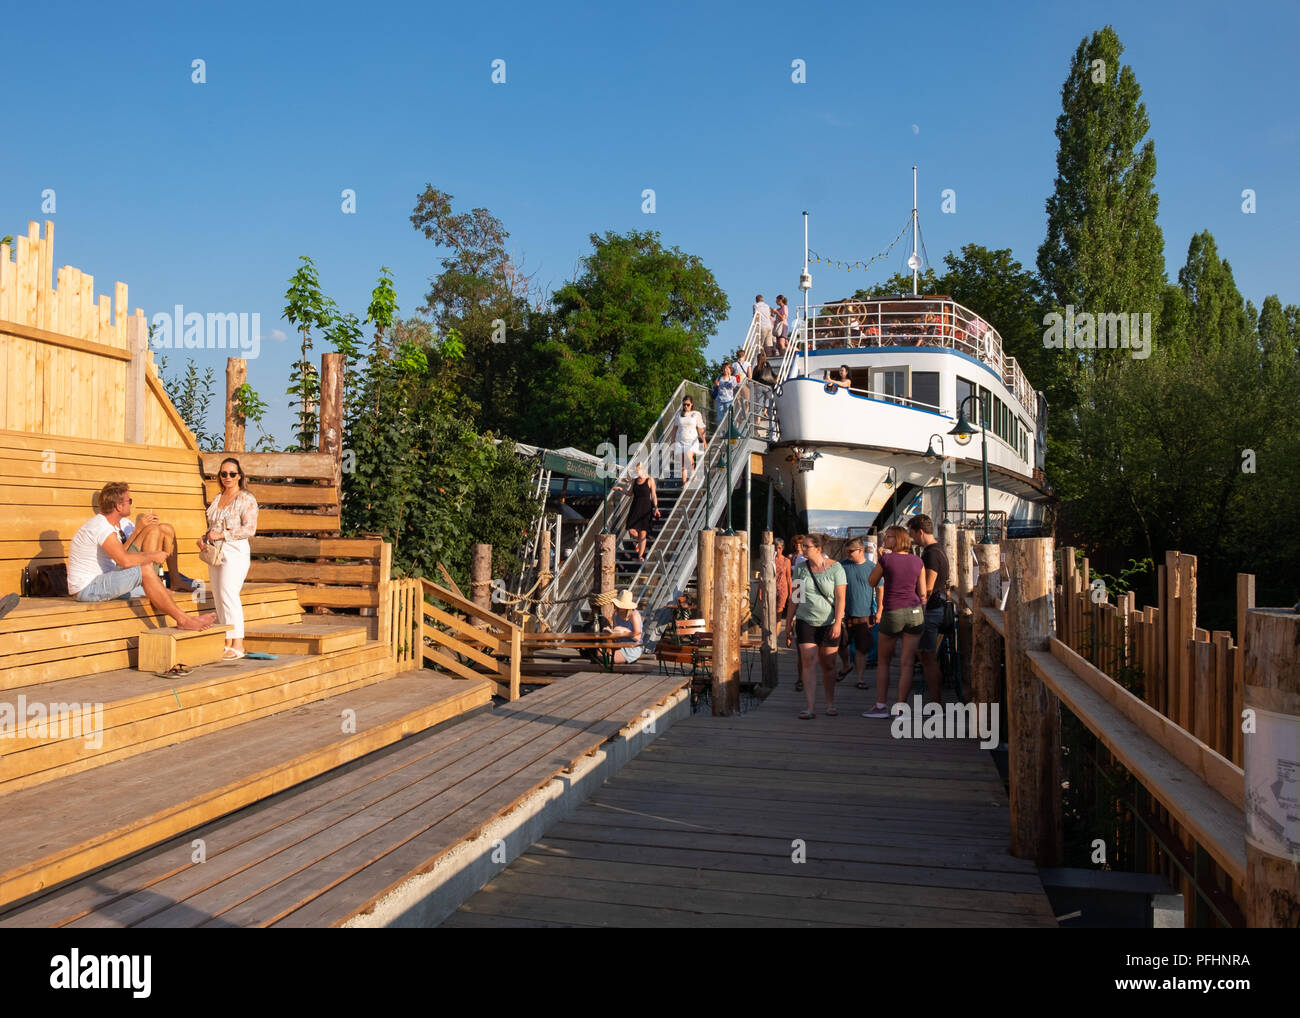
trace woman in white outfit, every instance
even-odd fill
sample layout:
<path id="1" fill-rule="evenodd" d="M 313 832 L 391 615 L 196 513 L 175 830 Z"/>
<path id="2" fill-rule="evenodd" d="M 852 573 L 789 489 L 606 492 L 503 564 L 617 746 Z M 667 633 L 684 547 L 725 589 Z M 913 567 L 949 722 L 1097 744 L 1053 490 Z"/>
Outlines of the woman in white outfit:
<path id="1" fill-rule="evenodd" d="M 222 660 L 234 660 L 244 657 L 244 622 L 240 591 L 249 570 L 250 560 L 249 540 L 256 532 L 258 504 L 248 489 L 245 475 L 238 461 L 228 457 L 220 465 L 218 475 L 221 490 L 207 510 L 208 533 L 198 542 L 201 550 L 206 544 L 221 542 L 224 548 L 221 565 L 209 567 L 218 624 L 232 626 L 226 637 L 226 647 Z"/>
<path id="2" fill-rule="evenodd" d="M 694 468 L 696 455 L 700 452 L 705 438 L 704 422 L 701 413 L 695 410 L 693 400 L 689 395 L 683 399 L 681 411 L 675 420 L 674 437 L 674 445 L 675 457 L 681 461 L 681 474 L 683 486 L 689 481 Z"/>

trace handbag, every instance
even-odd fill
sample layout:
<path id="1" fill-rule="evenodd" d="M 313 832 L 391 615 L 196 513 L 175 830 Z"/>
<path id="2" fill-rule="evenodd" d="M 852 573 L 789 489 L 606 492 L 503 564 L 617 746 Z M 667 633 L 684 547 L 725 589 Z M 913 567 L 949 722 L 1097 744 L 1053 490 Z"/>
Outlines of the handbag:
<path id="1" fill-rule="evenodd" d="M 224 540 L 219 540 L 215 542 L 205 542 L 199 553 L 200 560 L 211 567 L 223 565 L 224 556 Z"/>

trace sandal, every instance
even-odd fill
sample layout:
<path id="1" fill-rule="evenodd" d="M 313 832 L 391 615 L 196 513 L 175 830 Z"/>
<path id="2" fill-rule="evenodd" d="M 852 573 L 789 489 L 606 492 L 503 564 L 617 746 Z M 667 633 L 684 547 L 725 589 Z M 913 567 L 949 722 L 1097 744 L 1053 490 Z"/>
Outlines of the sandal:
<path id="1" fill-rule="evenodd" d="M 797 679 L 795 686 L 795 691 L 800 692 L 804 691 L 804 685 L 802 679 Z"/>
<path id="2" fill-rule="evenodd" d="M 803 720 L 810 720 L 815 718 L 815 714 L 806 710 L 799 712 L 798 719 Z"/>
<path id="3" fill-rule="evenodd" d="M 860 690 L 868 691 L 872 688 L 871 685 L 865 682 L 857 682 L 855 685 L 856 688 Z"/>
<path id="4" fill-rule="evenodd" d="M 169 678 L 182 677 L 191 674 L 194 669 L 192 667 L 179 663 L 171 668 L 164 672 L 155 673 L 158 677 Z"/>
<path id="5" fill-rule="evenodd" d="M 832 717 L 838 716 L 838 712 L 837 708 L 833 704 L 826 709 L 825 714 Z"/>
<path id="6" fill-rule="evenodd" d="M 224 661 L 234 661 L 245 657 L 245 651 L 237 651 L 232 648 L 225 648 L 221 660 Z"/>

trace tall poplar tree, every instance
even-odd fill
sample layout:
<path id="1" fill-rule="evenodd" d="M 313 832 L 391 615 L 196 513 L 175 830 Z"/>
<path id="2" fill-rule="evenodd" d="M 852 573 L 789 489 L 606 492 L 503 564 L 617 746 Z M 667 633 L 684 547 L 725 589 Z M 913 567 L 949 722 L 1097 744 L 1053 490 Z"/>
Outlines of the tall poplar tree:
<path id="1" fill-rule="evenodd" d="M 1158 199 L 1153 187 L 1156 164 L 1153 141 L 1145 138 L 1150 125 L 1133 69 L 1119 61 L 1124 49 L 1112 27 L 1107 26 L 1079 44 L 1062 88 L 1062 112 L 1055 127 L 1059 145 L 1054 193 L 1047 200 L 1048 225 L 1046 238 L 1039 250 L 1037 262 L 1047 293 L 1062 309 L 1067 305 L 1095 314 L 1151 312 L 1154 326 L 1161 311 L 1165 279 L 1162 232 L 1156 222 Z M 1115 361 L 1129 353 L 1123 350 L 1083 351 L 1104 378 Z"/>

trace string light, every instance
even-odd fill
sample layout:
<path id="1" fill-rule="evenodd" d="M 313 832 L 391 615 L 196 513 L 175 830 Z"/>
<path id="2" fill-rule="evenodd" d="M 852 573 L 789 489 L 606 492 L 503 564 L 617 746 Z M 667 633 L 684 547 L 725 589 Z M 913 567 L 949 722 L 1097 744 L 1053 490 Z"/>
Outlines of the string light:
<path id="1" fill-rule="evenodd" d="M 877 261 L 886 259 L 892 250 L 906 234 L 911 222 L 910 217 L 897 237 L 889 244 L 887 248 L 866 260 L 848 261 L 821 256 L 809 248 L 809 260 L 818 264 L 834 265 L 837 270 L 842 269 L 847 272 L 859 270 L 867 270 Z"/>

